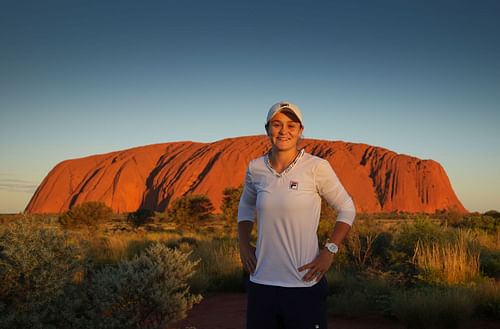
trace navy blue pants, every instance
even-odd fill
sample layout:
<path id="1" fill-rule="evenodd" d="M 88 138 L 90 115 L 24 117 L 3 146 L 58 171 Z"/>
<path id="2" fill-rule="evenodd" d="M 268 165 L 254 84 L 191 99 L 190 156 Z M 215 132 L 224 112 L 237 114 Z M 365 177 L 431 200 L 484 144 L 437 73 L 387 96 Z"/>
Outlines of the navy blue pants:
<path id="1" fill-rule="evenodd" d="M 274 286 L 258 284 L 248 281 L 247 291 L 248 295 L 247 314 L 247 329 L 327 329 L 327 305 L 326 300 L 328 292 L 328 285 L 324 276 L 318 283 L 311 287 L 303 287 L 295 288 Z"/>

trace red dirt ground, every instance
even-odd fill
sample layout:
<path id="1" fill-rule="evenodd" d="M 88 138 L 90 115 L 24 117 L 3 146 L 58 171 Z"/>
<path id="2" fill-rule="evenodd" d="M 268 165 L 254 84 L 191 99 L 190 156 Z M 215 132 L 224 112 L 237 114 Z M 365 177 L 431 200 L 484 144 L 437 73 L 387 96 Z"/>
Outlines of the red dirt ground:
<path id="1" fill-rule="evenodd" d="M 183 329 L 187 328 L 206 329 L 245 329 L 246 294 L 220 294 L 204 297 L 203 301 L 192 309 L 186 319 L 169 327 L 168 329 Z M 394 321 L 380 317 L 375 317 L 359 319 L 343 318 L 335 317 L 330 319 L 329 324 L 329 328 L 338 329 L 405 329 L 404 325 Z M 493 321 L 475 321 L 462 328 L 466 329 L 500 329 L 500 324 Z"/>

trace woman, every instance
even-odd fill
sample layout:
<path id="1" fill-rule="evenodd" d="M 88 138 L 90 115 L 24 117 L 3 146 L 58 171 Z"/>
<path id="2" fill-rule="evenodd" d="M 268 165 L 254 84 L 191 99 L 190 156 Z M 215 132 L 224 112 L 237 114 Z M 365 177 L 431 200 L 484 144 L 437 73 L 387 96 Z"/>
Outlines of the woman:
<path id="1" fill-rule="evenodd" d="M 327 161 L 305 152 L 298 147 L 304 129 L 302 114 L 297 106 L 285 101 L 273 105 L 268 113 L 265 127 L 272 146 L 269 153 L 250 162 L 247 168 L 244 188 L 238 211 L 238 227 L 241 259 L 244 269 L 251 274 L 248 286 L 247 329 L 286 328 L 286 329 L 327 328 L 326 298 L 328 287 L 324 276 L 334 260 L 334 256 L 351 227 L 355 216 L 354 204 Z M 318 248 L 317 228 L 319 221 L 322 197 L 337 210 L 337 218 L 335 227 L 324 247 Z M 258 236 L 256 248 L 250 244 L 252 227 L 256 220 Z"/>

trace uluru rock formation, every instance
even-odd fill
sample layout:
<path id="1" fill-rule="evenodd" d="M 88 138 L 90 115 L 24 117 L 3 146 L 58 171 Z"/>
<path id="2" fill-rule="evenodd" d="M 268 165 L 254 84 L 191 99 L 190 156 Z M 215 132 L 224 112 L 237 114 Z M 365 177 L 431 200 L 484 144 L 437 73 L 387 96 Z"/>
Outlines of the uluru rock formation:
<path id="1" fill-rule="evenodd" d="M 211 199 L 216 209 L 220 209 L 224 187 L 238 187 L 243 181 L 247 164 L 252 159 L 262 155 L 269 150 L 270 144 L 266 136 L 251 136 L 225 139 L 211 143 L 178 142 L 150 145 L 77 159 L 63 161 L 54 167 L 39 186 L 26 208 L 28 213 L 58 213 L 66 211 L 74 205 L 89 201 L 103 201 L 116 212 L 130 212 L 142 208 L 164 211 L 173 200 L 188 193 L 205 194 Z M 406 155 L 398 154 L 389 150 L 364 144 L 308 139 L 304 139 L 301 146 L 311 153 L 329 161 L 354 201 L 358 212 L 387 212 L 396 211 L 433 213 L 437 210 L 451 210 L 459 212 L 467 212 L 455 194 L 444 170 L 440 164 L 432 160 L 423 160 Z"/>

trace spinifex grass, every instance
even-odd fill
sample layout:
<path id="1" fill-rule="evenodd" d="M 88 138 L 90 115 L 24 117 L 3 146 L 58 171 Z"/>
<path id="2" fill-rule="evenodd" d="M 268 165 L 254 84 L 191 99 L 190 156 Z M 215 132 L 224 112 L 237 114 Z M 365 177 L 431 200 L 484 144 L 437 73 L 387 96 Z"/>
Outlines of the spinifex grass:
<path id="1" fill-rule="evenodd" d="M 243 286 L 243 272 L 239 256 L 239 248 L 236 239 L 228 238 L 224 239 L 201 240 L 196 243 L 193 247 L 192 257 L 200 260 L 195 274 L 191 280 L 191 284 L 193 291 L 241 291 Z"/>
<path id="2" fill-rule="evenodd" d="M 89 245 L 92 259 L 97 263 L 117 263 L 126 259 L 130 259 L 134 256 L 139 254 L 153 243 L 158 241 L 163 242 L 180 239 L 181 235 L 174 233 L 151 233 L 145 234 L 141 232 L 124 232 L 126 233 L 102 234 L 98 233 L 92 236 L 82 237 L 87 241 Z"/>
<path id="3" fill-rule="evenodd" d="M 479 249 L 471 246 L 470 235 L 467 231 L 459 231 L 457 235 L 456 241 L 450 241 L 442 243 L 433 243 L 425 245 L 419 241 L 415 248 L 415 252 L 413 261 L 422 272 L 423 279 L 426 281 L 434 281 L 451 284 L 468 282 L 478 277 L 480 273 L 480 258 Z"/>

